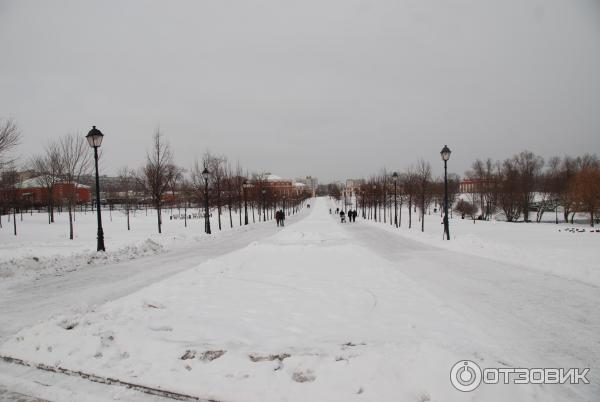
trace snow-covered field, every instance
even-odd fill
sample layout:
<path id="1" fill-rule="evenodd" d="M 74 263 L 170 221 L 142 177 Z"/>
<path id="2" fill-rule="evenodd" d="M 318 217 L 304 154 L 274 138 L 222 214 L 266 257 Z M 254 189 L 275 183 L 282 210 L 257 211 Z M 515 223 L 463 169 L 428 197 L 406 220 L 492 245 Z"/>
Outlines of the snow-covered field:
<path id="1" fill-rule="evenodd" d="M 442 218 L 438 214 L 425 215 L 425 232 L 421 232 L 421 223 L 418 218 L 418 213 L 413 214 L 412 229 L 408 230 L 408 209 L 402 208 L 402 226 L 398 229 L 391 227 L 387 218 L 387 225 L 382 222 L 366 221 L 370 224 L 380 226 L 391 232 L 400 231 L 403 236 L 438 247 L 467 254 L 504 261 L 525 266 L 571 279 L 600 286 L 600 227 L 592 228 L 587 224 L 555 224 L 553 214 L 546 214 L 547 221 L 539 223 L 510 223 L 502 221 L 474 221 L 455 217 L 450 220 L 451 241 L 443 240 Z"/>
<path id="2" fill-rule="evenodd" d="M 172 209 L 164 209 L 163 214 L 162 234 L 158 234 L 156 214 L 156 210 L 139 210 L 130 214 L 130 224 L 131 230 L 127 230 L 126 216 L 124 211 L 103 211 L 103 224 L 105 239 L 106 253 L 96 253 L 96 214 L 90 211 L 76 214 L 74 240 L 69 240 L 68 213 L 55 213 L 55 223 L 49 225 L 47 213 L 22 214 L 17 216 L 17 236 L 14 236 L 12 223 L 6 215 L 2 217 L 3 227 L 0 231 L 0 280 L 4 278 L 13 280 L 34 279 L 44 275 L 56 275 L 87 267 L 116 263 L 150 255 L 157 255 L 170 250 L 185 248 L 205 239 L 203 219 L 188 219 L 186 228 L 183 219 L 170 219 Z M 228 211 L 224 210 L 221 219 L 223 232 L 231 229 Z M 214 234 L 219 234 L 216 213 L 212 213 L 211 228 Z M 234 229 L 239 229 L 239 216 L 233 211 L 232 216 Z M 187 211 L 188 215 L 197 213 L 197 209 Z M 178 216 L 180 211 L 173 209 L 173 215 Z"/>
<path id="3" fill-rule="evenodd" d="M 202 263 L 199 251 L 196 265 L 191 250 L 181 259 L 190 269 L 175 269 L 179 260 L 152 256 L 140 257 L 151 273 L 163 269 L 172 273 L 123 292 L 104 303 L 60 309 L 61 313 L 9 333 L 0 347 L 1 354 L 222 401 L 598 401 L 600 393 L 600 314 L 597 308 L 600 296 L 594 262 L 600 234 L 565 234 L 549 224 L 509 224 L 452 220 L 453 242 L 442 242 L 438 217 L 427 217 L 425 234 L 376 223 L 339 224 L 336 215 L 330 215 L 328 200 L 321 199 L 280 231 L 264 224 L 251 243 L 246 241 Z M 483 385 L 472 393 L 461 393 L 450 386 L 449 374 L 452 364 L 468 358 L 485 367 L 590 367 L 590 385 Z M 108 387 L 105 395 L 86 393 L 86 384 L 68 385 L 72 396 L 64 397 L 53 388 L 26 386 L 0 372 L 0 381 L 36 396 L 72 400 L 130 399 L 120 387 Z M 248 230 L 228 233 L 228 242 L 253 233 Z M 106 269 L 128 265 L 110 262 Z M 85 270 L 65 275 L 84 275 Z M 5 317 L 18 320 L 16 313 Z"/>

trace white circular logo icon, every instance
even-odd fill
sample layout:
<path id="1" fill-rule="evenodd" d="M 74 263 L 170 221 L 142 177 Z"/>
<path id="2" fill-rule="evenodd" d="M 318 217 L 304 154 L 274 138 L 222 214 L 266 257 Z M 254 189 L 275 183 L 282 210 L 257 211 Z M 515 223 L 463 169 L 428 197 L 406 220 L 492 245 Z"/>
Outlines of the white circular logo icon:
<path id="1" fill-rule="evenodd" d="M 451 369 L 450 378 L 452 385 L 458 390 L 464 392 L 469 392 L 475 390 L 480 384 L 482 380 L 482 372 L 480 367 L 475 362 L 468 360 L 463 360 L 456 363 Z"/>

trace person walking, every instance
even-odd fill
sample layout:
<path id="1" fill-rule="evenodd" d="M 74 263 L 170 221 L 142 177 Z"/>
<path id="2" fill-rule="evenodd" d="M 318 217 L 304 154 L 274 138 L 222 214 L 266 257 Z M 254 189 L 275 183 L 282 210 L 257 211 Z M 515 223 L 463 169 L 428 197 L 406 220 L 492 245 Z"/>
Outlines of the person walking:
<path id="1" fill-rule="evenodd" d="M 341 218 L 341 223 L 345 223 L 345 214 L 343 210 L 339 212 L 340 220 Z"/>
<path id="2" fill-rule="evenodd" d="M 280 226 L 282 227 L 284 226 L 285 216 L 285 212 L 282 210 L 279 211 L 280 216 L 279 221 L 280 219 Z"/>
<path id="3" fill-rule="evenodd" d="M 280 225 L 280 212 L 278 211 L 276 211 L 275 216 L 276 221 L 278 228 Z"/>

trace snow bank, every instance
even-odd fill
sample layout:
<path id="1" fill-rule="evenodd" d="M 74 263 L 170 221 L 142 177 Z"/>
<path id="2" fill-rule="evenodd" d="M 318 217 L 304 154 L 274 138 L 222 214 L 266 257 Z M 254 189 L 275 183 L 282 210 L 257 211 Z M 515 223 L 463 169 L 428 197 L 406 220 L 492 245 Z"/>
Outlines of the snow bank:
<path id="1" fill-rule="evenodd" d="M 161 235 L 157 233 L 155 210 L 139 211 L 130 215 L 131 230 L 127 230 L 126 215 L 120 211 L 103 211 L 103 222 L 105 237 L 106 253 L 96 253 L 96 215 L 90 212 L 76 214 L 75 237 L 72 241 L 68 237 L 68 217 L 66 213 L 55 213 L 55 224 L 48 224 L 46 213 L 27 215 L 17 215 L 18 236 L 13 235 L 11 224 L 3 217 L 3 227 L 0 231 L 0 284 L 6 285 L 10 282 L 37 279 L 44 275 L 60 275 L 80 269 L 115 263 L 147 256 L 156 255 L 167 251 L 187 247 L 209 237 L 204 234 L 204 219 L 190 219 L 186 228 L 183 220 L 169 220 L 169 209 L 162 212 L 164 221 Z M 224 232 L 230 230 L 228 214 L 222 216 L 222 226 Z M 217 217 L 213 216 L 211 222 L 213 229 L 213 237 L 219 234 Z M 239 217 L 235 213 L 233 217 L 234 229 L 239 228 Z"/>
<path id="2" fill-rule="evenodd" d="M 99 266 L 137 258 L 150 255 L 156 255 L 165 251 L 165 247 L 151 239 L 147 239 L 137 244 L 124 246 L 117 250 L 105 252 L 86 252 L 74 253 L 70 255 L 60 255 L 37 257 L 37 256 L 13 258 L 4 261 L 0 261 L 0 278 L 12 278 L 16 276 L 17 279 L 26 280 L 35 279 L 45 275 L 52 275 L 59 276 L 69 272 L 77 270 L 83 267 L 88 267 Z"/>

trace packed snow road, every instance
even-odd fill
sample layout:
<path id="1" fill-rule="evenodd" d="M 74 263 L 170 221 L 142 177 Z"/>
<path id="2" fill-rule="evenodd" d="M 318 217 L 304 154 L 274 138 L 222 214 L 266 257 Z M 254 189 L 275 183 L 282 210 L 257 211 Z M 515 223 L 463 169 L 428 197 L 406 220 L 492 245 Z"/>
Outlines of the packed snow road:
<path id="1" fill-rule="evenodd" d="M 97 266 L 90 269 L 81 269 L 55 275 L 47 275 L 28 282 L 19 282 L 0 287 L 0 342 L 22 328 L 54 314 L 85 310 L 97 305 L 123 296 L 182 271 L 192 268 L 205 261 L 244 247 L 252 242 L 272 235 L 279 230 L 272 222 L 254 224 L 233 230 L 223 232 L 187 247 L 173 250 L 163 254 L 112 264 Z M 291 225 L 307 214 L 305 209 L 298 215 L 288 217 L 286 222 Z"/>
<path id="2" fill-rule="evenodd" d="M 0 352 L 30 361 L 92 373 L 205 398 L 226 401 L 565 401 L 598 401 L 600 389 L 598 288 L 514 265 L 427 246 L 369 223 L 340 224 L 324 199 L 319 199 L 309 216 L 269 237 L 264 236 L 242 249 L 227 253 L 158 282 L 161 274 L 146 282 L 127 278 L 111 296 L 125 295 L 99 306 L 70 311 L 19 331 L 0 345 Z M 467 358 L 484 367 L 591 368 L 589 385 L 527 385 L 483 384 L 472 393 L 461 393 L 452 387 L 449 376 L 452 365 Z M 36 396 L 59 400 L 133 399 L 117 387 L 109 387 L 103 395 L 80 381 L 66 383 L 51 376 L 42 381 L 50 387 L 29 387 L 0 373 L 0 380 Z M 178 260 L 145 260 L 173 273 Z"/>

